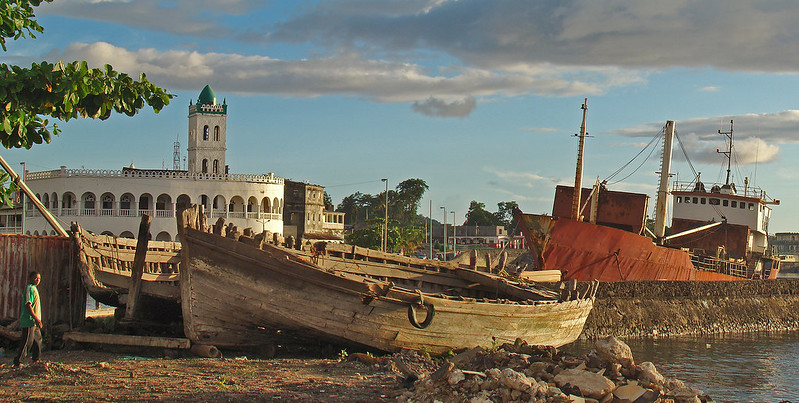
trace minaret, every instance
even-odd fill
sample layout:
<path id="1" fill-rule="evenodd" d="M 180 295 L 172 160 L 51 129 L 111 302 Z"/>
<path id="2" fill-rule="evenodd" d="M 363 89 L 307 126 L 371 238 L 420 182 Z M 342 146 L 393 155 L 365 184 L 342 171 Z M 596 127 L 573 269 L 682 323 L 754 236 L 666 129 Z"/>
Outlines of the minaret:
<path id="1" fill-rule="evenodd" d="M 226 129 L 227 107 L 226 103 L 217 104 L 216 95 L 209 85 L 206 85 L 201 92 L 195 106 L 190 103 L 189 110 L 188 163 L 187 171 L 193 173 L 226 174 L 227 168 L 225 160 L 226 148 Z"/>

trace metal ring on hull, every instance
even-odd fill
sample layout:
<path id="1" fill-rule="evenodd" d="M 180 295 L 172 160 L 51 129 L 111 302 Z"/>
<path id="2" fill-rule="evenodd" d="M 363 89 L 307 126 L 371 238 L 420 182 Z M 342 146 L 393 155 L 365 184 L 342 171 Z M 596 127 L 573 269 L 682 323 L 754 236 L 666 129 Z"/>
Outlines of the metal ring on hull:
<path id="1" fill-rule="evenodd" d="M 413 303 L 408 306 L 408 317 L 411 324 L 415 327 L 419 329 L 425 329 L 431 324 L 433 319 L 435 315 L 435 309 L 433 304 L 420 301 L 420 303 Z M 417 307 L 423 307 L 427 310 L 427 314 L 424 320 L 420 324 L 416 317 Z"/>

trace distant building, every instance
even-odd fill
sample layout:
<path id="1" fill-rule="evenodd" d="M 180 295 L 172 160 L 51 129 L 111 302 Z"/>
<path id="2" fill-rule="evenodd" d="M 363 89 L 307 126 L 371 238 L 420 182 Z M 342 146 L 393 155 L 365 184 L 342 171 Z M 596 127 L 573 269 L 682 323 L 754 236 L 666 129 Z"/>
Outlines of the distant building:
<path id="1" fill-rule="evenodd" d="M 780 255 L 799 255 L 799 233 L 795 232 L 785 232 L 781 233 L 776 233 L 773 238 L 771 244 L 775 250 L 775 254 Z"/>
<path id="2" fill-rule="evenodd" d="M 284 236 L 294 236 L 303 245 L 319 240 L 343 242 L 344 222 L 344 213 L 325 210 L 324 197 L 324 187 L 317 185 L 289 180 L 285 180 L 285 206 L 283 214 L 284 230 Z"/>
<path id="3" fill-rule="evenodd" d="M 456 244 L 460 247 L 479 246 L 501 247 L 508 244 L 511 239 L 504 226 L 469 226 L 457 225 L 455 229 Z M 443 243 L 443 231 L 444 225 L 433 226 L 433 242 L 438 243 Z M 451 248 L 452 242 L 452 232 L 453 226 L 449 224 L 446 225 L 447 233 L 447 243 Z"/>
<path id="4" fill-rule="evenodd" d="M 151 235 L 153 239 L 166 241 L 175 240 L 177 231 L 175 219 L 176 212 L 193 204 L 203 204 L 210 224 L 221 218 L 239 227 L 283 234 L 284 179 L 273 174 L 230 174 L 226 159 L 226 130 L 227 108 L 226 102 L 219 104 L 210 86 L 205 86 L 194 105 L 190 102 L 188 120 L 188 170 L 172 169 L 137 169 L 133 165 L 117 170 L 68 169 L 64 166 L 56 170 L 25 173 L 24 180 L 43 204 L 63 223 L 76 221 L 85 228 L 96 233 L 132 238 L 138 231 L 141 214 L 152 216 Z M 34 235 L 56 234 L 41 215 L 29 201 L 25 207 L 24 233 Z M 6 217 L 6 225 L 16 225 L 17 219 Z"/>

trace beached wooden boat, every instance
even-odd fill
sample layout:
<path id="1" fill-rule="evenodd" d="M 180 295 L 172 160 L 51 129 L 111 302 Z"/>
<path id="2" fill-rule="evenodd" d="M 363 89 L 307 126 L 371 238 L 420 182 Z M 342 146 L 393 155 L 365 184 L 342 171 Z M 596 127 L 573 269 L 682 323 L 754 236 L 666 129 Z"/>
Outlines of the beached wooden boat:
<path id="1" fill-rule="evenodd" d="M 529 287 L 490 274 L 458 267 L 452 263 L 421 260 L 346 246 L 331 259 L 326 249 L 304 256 L 287 249 L 244 237 L 237 240 L 199 230 L 206 227 L 200 207 L 194 207 L 183 212 L 178 219 L 183 259 L 180 282 L 185 335 L 195 343 L 232 347 L 252 346 L 277 343 L 285 335 L 354 343 L 386 351 L 406 349 L 421 350 L 437 354 L 464 347 L 484 346 L 523 339 L 530 344 L 560 346 L 574 341 L 579 335 L 593 304 L 597 283 L 559 283 L 543 287 Z"/>
<path id="2" fill-rule="evenodd" d="M 136 254 L 137 240 L 104 235 L 98 235 L 87 231 L 74 222 L 71 228 L 71 236 L 76 246 L 77 254 L 77 265 L 88 294 L 97 301 L 107 305 L 119 307 L 127 304 L 131 281 L 131 274 Z M 142 274 L 140 292 L 142 296 L 176 304 L 180 302 L 179 272 L 181 243 L 175 242 L 149 241 Z"/>

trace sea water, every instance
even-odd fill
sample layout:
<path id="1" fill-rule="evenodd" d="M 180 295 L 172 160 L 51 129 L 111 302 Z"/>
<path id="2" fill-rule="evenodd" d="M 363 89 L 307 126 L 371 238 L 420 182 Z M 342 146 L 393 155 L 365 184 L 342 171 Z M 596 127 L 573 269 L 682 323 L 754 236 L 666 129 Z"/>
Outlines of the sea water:
<path id="1" fill-rule="evenodd" d="M 685 382 L 687 386 L 703 391 L 717 402 L 775 402 L 786 401 L 799 402 L 799 332 L 755 332 L 746 334 L 724 335 L 687 336 L 664 338 L 624 339 L 631 349 L 636 363 L 651 361 L 661 374 L 668 378 L 676 378 Z M 593 342 L 579 341 L 566 349 L 583 354 L 593 348 Z"/>

